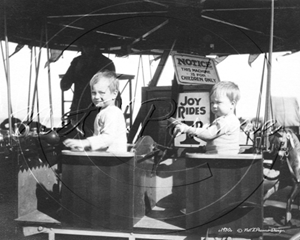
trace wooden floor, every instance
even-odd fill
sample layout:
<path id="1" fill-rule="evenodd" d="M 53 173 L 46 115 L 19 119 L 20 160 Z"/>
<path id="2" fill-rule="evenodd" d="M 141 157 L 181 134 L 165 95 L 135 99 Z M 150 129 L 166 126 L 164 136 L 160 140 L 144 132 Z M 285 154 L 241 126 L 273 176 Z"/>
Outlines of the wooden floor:
<path id="1" fill-rule="evenodd" d="M 0 158 L 0 239 L 3 240 L 39 240 L 48 239 L 47 234 L 40 234 L 24 237 L 20 223 L 15 221 L 17 214 L 17 191 L 11 162 L 7 159 Z M 283 189 L 282 191 L 272 196 L 270 200 L 266 201 L 264 209 L 264 229 L 271 229 L 273 228 L 282 230 L 281 234 L 272 232 L 264 233 L 264 240 L 284 240 L 289 239 L 296 233 L 300 232 L 300 210 L 298 205 L 300 200 L 296 200 L 292 213 L 293 215 L 292 226 L 285 227 L 283 224 L 284 219 L 285 205 L 283 200 L 287 197 L 288 189 Z M 93 237 L 65 235 L 57 235 L 56 240 L 79 240 L 108 239 L 116 240 L 119 238 Z M 158 228 L 170 228 L 169 223 L 154 221 L 151 215 L 139 222 L 137 227 L 141 227 L 143 225 L 143 221 L 152 222 L 154 228 L 156 223 Z M 165 209 L 156 209 L 162 213 Z M 179 225 L 177 230 L 182 230 Z"/>

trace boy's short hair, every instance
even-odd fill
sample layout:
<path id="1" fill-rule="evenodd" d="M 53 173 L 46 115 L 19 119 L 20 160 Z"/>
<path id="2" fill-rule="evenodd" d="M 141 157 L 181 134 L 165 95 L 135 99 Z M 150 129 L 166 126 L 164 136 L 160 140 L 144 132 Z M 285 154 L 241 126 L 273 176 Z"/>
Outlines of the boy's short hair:
<path id="1" fill-rule="evenodd" d="M 211 90 L 210 95 L 210 97 L 214 95 L 220 95 L 224 94 L 231 100 L 229 101 L 234 101 L 237 103 L 240 99 L 240 91 L 238 85 L 235 84 L 235 83 L 228 81 L 221 81 L 217 83 L 216 83 Z"/>
<path id="2" fill-rule="evenodd" d="M 95 74 L 90 81 L 90 87 L 92 87 L 97 83 L 103 78 L 107 79 L 109 81 L 109 85 L 108 87 L 111 93 L 115 91 L 119 91 L 119 81 L 115 72 L 113 71 L 106 70 L 104 71 L 100 71 Z"/>

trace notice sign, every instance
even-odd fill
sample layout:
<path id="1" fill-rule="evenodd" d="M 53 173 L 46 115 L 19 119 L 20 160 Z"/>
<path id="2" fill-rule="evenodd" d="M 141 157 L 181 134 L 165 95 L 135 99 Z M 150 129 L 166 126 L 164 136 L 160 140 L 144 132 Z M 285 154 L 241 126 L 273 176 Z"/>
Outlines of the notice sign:
<path id="1" fill-rule="evenodd" d="M 190 85 L 191 84 L 212 84 L 212 85 L 220 81 L 217 72 L 214 61 L 213 59 L 193 55 L 181 54 L 173 54 L 173 61 L 177 78 L 178 84 Z"/>
<path id="2" fill-rule="evenodd" d="M 177 112 L 176 119 L 190 126 L 201 127 L 205 124 L 210 124 L 210 109 L 209 92 L 186 92 L 184 93 L 179 93 L 179 97 L 177 107 Z M 199 147 L 199 145 L 206 145 L 206 143 L 198 138 L 194 137 L 191 137 L 186 134 L 181 134 L 175 138 L 174 143 L 175 147 Z"/>

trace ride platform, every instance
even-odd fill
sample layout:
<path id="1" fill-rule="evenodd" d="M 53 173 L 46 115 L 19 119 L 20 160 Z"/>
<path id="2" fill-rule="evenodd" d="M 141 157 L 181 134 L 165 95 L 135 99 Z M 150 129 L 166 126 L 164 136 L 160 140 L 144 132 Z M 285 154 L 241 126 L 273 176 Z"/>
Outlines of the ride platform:
<path id="1" fill-rule="evenodd" d="M 188 154 L 184 157 L 168 159 L 158 166 L 156 173 L 152 172 L 154 160 L 150 158 L 138 157 L 133 153 L 76 152 L 64 150 L 60 157 L 61 166 L 55 165 L 51 167 L 40 159 L 29 158 L 20 153 L 17 157 L 16 173 L 18 177 L 18 215 L 16 219 L 21 225 L 26 236 L 41 233 L 47 233 L 50 240 L 56 236 L 73 233 L 76 235 L 118 237 L 123 233 L 123 238 L 134 239 L 194 239 L 199 239 L 199 236 L 247 238 L 255 239 L 261 237 L 263 233 L 237 233 L 238 228 L 262 228 L 263 217 L 262 212 L 262 159 L 261 155 L 243 154 L 236 156 L 225 156 L 197 154 Z"/>

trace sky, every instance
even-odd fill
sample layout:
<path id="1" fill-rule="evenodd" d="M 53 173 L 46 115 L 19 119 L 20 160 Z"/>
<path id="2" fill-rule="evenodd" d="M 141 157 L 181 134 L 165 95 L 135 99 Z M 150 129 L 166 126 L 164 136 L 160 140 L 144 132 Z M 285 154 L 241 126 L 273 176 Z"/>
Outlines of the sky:
<path id="1" fill-rule="evenodd" d="M 261 84 L 264 55 L 260 55 L 250 66 L 248 63 L 249 54 L 242 55 L 231 55 L 217 65 L 217 70 L 221 81 L 233 81 L 238 85 L 241 91 L 241 99 L 238 104 L 236 113 L 238 117 L 251 118 L 256 116 L 259 89 Z M 10 57 L 10 68 L 11 96 L 13 115 L 21 120 L 25 120 L 28 112 L 29 88 L 31 93 L 30 106 L 32 102 L 32 95 L 35 78 L 35 64 L 33 60 L 31 84 L 29 79 L 30 67 L 30 49 L 26 46 L 14 55 Z M 300 53 L 288 54 L 282 52 L 280 53 L 273 53 L 271 77 L 272 79 L 272 95 L 277 96 L 283 96 L 296 97 L 300 96 Z M 141 98 L 141 87 L 147 85 L 154 74 L 156 67 L 159 62 L 153 60 L 154 56 L 144 56 L 142 59 L 138 56 L 124 57 L 120 58 L 113 55 L 106 55 L 113 60 L 118 73 L 136 75 L 132 83 L 134 100 L 134 117 L 139 109 Z M 66 72 L 72 60 L 79 53 L 72 51 L 66 51 L 62 57 L 56 62 L 50 64 L 52 101 L 53 111 L 54 127 L 60 125 L 61 109 L 61 93 L 59 85 L 60 82 L 59 75 Z M 38 81 L 39 106 L 42 120 L 47 127 L 50 124 L 48 70 L 44 66 L 47 60 L 46 51 L 43 49 L 42 51 Z M 7 84 L 4 69 L 3 59 L 1 57 L 0 74 L 0 123 L 8 117 L 8 109 Z M 170 85 L 174 74 L 173 60 L 169 58 L 157 86 L 166 86 Z M 128 88 L 123 91 L 123 110 L 130 101 L 128 95 Z M 9 43 L 9 54 L 13 53 L 16 46 L 14 43 Z M 70 92 L 66 94 L 66 99 L 72 99 L 72 93 Z M 120 90 L 122 90 L 126 81 L 122 81 Z M 267 75 L 265 70 L 265 80 Z M 4 48 L 4 41 L 2 45 Z"/>

